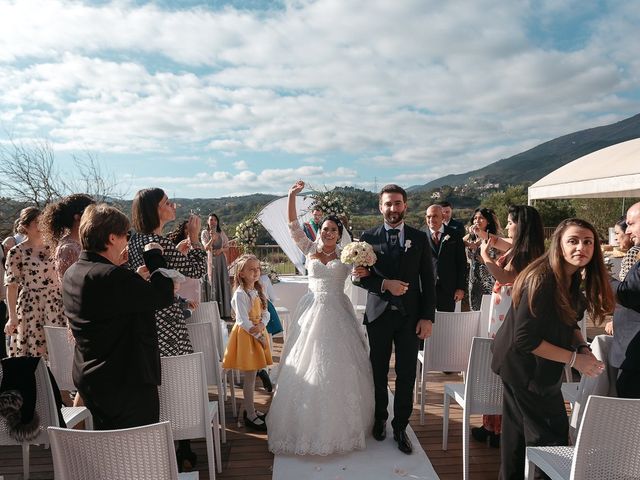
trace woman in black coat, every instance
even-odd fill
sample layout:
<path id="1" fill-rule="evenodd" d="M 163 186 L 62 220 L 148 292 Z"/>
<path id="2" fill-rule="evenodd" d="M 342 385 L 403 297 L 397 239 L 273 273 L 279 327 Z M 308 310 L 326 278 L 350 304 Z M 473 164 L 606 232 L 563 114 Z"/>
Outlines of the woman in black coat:
<path id="1" fill-rule="evenodd" d="M 159 422 L 159 401 L 157 387 L 160 383 L 160 356 L 154 312 L 173 303 L 173 281 L 155 270 L 166 265 L 158 245 L 151 245 L 145 253 L 145 276 L 151 273 L 149 281 L 144 280 L 141 275 L 121 266 L 127 259 L 127 242 L 130 223 L 126 216 L 116 209 L 105 204 L 87 206 L 81 219 L 79 232 L 83 249 L 77 262 L 67 269 L 63 282 L 63 303 L 76 341 L 73 368 L 73 380 L 92 415 L 96 429 L 119 429 Z"/>
<path id="2" fill-rule="evenodd" d="M 582 337 L 578 323 L 586 307 L 592 320 L 598 324 L 614 309 L 614 302 L 596 231 L 588 222 L 577 219 L 568 219 L 560 223 L 553 235 L 549 250 L 523 270 L 514 283 L 512 307 L 494 340 L 492 368 L 502 378 L 504 385 L 501 462 L 500 479 L 520 479 L 524 478 L 525 446 L 568 445 L 568 420 L 561 391 L 562 377 L 565 365 L 576 368 L 582 375 L 597 376 L 603 371 L 604 364 L 593 355 Z M 584 295 L 580 285 L 584 280 Z"/>

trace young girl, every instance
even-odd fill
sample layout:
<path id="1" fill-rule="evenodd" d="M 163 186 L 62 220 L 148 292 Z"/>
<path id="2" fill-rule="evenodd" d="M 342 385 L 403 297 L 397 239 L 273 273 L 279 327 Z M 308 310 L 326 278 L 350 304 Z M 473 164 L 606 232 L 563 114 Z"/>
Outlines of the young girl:
<path id="1" fill-rule="evenodd" d="M 568 445 L 568 420 L 561 390 L 562 378 L 565 365 L 576 368 L 582 375 L 597 376 L 603 371 L 605 365 L 592 354 L 581 333 L 578 323 L 585 308 L 597 326 L 615 306 L 597 234 L 592 224 L 576 218 L 562 221 L 553 234 L 549 250 L 524 269 L 515 280 L 513 288 L 512 305 L 501 328 L 497 332 L 493 346 L 492 370 L 502 377 L 504 388 L 500 479 L 522 478 L 525 464 L 525 446 L 540 446 Z"/>
<path id="2" fill-rule="evenodd" d="M 231 302 L 232 307 L 235 314 L 236 322 L 229 337 L 223 361 L 223 369 L 237 369 L 244 372 L 243 390 L 245 411 L 243 415 L 245 424 L 248 428 L 259 431 L 266 431 L 266 425 L 263 414 L 254 409 L 254 393 L 256 372 L 272 364 L 272 359 L 269 346 L 269 338 L 266 331 L 266 325 L 269 321 L 270 316 L 267 307 L 267 301 L 260 280 L 260 261 L 253 255 L 243 255 L 238 259 L 234 279 L 235 290 Z"/>

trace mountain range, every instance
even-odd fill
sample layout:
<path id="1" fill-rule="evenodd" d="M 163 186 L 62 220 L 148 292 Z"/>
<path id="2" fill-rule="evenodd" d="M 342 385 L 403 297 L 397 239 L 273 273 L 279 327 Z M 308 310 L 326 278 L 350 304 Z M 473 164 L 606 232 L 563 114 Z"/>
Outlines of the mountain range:
<path id="1" fill-rule="evenodd" d="M 535 182 L 560 167 L 582 156 L 614 144 L 640 137 L 640 113 L 624 120 L 608 125 L 587 129 L 559 137 L 541 144 L 531 149 L 508 158 L 499 160 L 482 168 L 461 174 L 451 174 L 432 181 L 423 185 L 413 185 L 407 190 L 415 192 L 432 190 L 446 185 L 453 186 L 465 185 L 473 182 L 499 184 L 503 188 L 508 185 L 512 185 Z"/>

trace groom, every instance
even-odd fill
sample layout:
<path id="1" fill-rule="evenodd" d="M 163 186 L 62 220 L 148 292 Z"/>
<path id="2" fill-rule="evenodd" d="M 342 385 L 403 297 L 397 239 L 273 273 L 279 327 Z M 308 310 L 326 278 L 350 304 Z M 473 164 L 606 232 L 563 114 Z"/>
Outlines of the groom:
<path id="1" fill-rule="evenodd" d="M 383 186 L 379 196 L 379 208 L 384 218 L 384 224 L 363 233 L 360 239 L 372 245 L 377 257 L 376 263 L 367 276 L 360 277 L 360 285 L 368 290 L 367 301 L 364 320 L 367 330 L 370 347 L 370 359 L 373 371 L 375 392 L 375 418 L 372 434 L 377 441 L 385 440 L 388 399 L 387 389 L 389 365 L 393 345 L 395 345 L 395 360 L 396 384 L 392 425 L 394 438 L 402 452 L 408 454 L 412 453 L 412 445 L 405 432 L 413 406 L 413 396 L 419 340 L 429 337 L 432 332 L 435 307 L 435 295 L 433 269 L 429 244 L 425 233 L 404 224 L 404 218 L 407 208 L 407 196 L 405 190 L 394 184 Z"/>

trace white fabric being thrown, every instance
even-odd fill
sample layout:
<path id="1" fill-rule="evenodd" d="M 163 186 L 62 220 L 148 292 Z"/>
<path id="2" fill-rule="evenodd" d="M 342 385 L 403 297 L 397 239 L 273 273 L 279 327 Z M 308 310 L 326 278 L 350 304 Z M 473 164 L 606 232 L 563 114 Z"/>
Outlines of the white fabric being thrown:
<path id="1" fill-rule="evenodd" d="M 300 274 L 304 275 L 305 271 L 304 264 L 304 255 L 291 238 L 289 233 L 288 222 L 288 212 L 287 205 L 288 197 L 283 197 L 273 201 L 264 207 L 257 216 L 259 220 L 295 266 Z M 308 211 L 313 202 L 312 197 L 296 196 L 296 210 L 299 215 L 299 221 L 302 222 L 308 221 L 311 217 L 311 213 Z"/>

